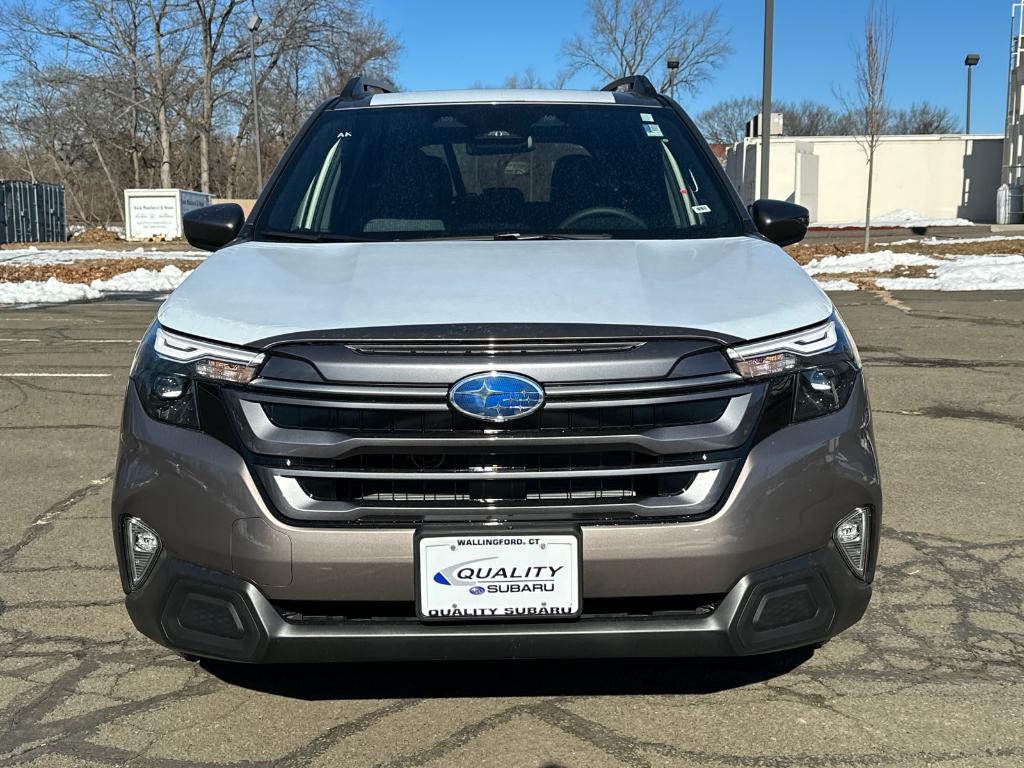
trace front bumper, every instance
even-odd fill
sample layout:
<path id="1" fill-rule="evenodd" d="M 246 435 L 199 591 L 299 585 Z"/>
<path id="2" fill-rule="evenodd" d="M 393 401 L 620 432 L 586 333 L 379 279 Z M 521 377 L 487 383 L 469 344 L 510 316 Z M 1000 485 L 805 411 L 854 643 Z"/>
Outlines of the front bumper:
<path id="1" fill-rule="evenodd" d="M 400 620 L 304 624 L 288 623 L 273 605 L 287 601 L 414 601 L 413 528 L 313 527 L 292 525 L 279 519 L 268 507 L 242 456 L 209 435 L 156 422 L 143 412 L 133 386 L 128 389 L 111 517 L 122 571 L 121 524 L 127 514 L 139 518 L 161 535 L 165 550 L 142 589 L 129 593 L 125 601 L 136 627 L 157 642 L 198 655 L 248 661 L 282 661 L 753 654 L 819 642 L 857 622 L 868 604 L 883 505 L 866 394 L 861 380 L 842 411 L 777 431 L 751 449 L 727 497 L 714 516 L 694 521 L 582 526 L 584 599 L 724 594 L 714 613 L 704 616 L 629 618 L 587 618 L 571 623 L 435 626 Z M 866 583 L 853 576 L 831 542 L 836 523 L 861 505 L 873 509 Z M 203 619 L 180 621 L 185 607 L 223 629 L 220 635 L 195 630 Z M 774 627 L 763 615 L 796 618 Z"/>
<path id="2" fill-rule="evenodd" d="M 752 655 L 823 642 L 861 619 L 871 596 L 871 586 L 852 577 L 835 548 L 831 546 L 744 576 L 710 615 L 663 618 L 585 618 L 570 622 L 428 626 L 413 620 L 341 621 L 334 623 L 303 624 L 287 622 L 263 593 L 250 582 L 163 555 L 144 587 L 126 598 L 129 614 L 139 631 L 168 647 L 197 655 L 234 661 L 269 663 L 463 659 L 710 656 Z"/>

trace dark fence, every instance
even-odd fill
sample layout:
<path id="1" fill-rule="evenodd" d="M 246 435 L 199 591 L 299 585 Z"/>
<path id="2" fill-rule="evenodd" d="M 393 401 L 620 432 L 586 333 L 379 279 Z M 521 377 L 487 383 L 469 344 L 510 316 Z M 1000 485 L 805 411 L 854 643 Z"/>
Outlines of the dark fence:
<path id="1" fill-rule="evenodd" d="M 0 181 L 0 243 L 61 242 L 66 241 L 64 188 L 58 185 L 20 181 Z"/>

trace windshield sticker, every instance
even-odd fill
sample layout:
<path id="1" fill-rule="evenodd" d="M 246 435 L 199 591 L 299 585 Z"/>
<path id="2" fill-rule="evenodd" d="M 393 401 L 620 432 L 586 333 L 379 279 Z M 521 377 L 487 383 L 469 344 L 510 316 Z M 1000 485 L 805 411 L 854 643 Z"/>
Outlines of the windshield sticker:
<path id="1" fill-rule="evenodd" d="M 644 124 L 644 128 L 646 133 L 648 137 L 663 137 L 663 133 L 659 125 L 655 124 Z"/>
<path id="2" fill-rule="evenodd" d="M 702 205 L 697 205 L 693 207 L 693 212 L 700 214 L 706 214 L 711 212 L 711 208 L 707 205 L 701 204 Z"/>
<path id="3" fill-rule="evenodd" d="M 650 113 L 641 113 L 640 116 L 642 121 L 646 123 L 654 123 L 654 116 Z"/>

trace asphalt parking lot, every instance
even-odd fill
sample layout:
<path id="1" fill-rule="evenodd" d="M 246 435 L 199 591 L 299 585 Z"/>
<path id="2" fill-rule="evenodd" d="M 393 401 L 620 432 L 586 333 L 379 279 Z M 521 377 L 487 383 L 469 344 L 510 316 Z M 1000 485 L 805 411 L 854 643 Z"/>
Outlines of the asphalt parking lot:
<path id="1" fill-rule="evenodd" d="M 876 597 L 864 621 L 820 650 L 753 659 L 691 662 L 684 660 L 315 666 L 283 669 L 188 663 L 137 634 L 125 614 L 113 556 L 108 513 L 121 396 L 134 346 L 156 310 L 155 301 L 119 300 L 56 307 L 0 310 L 0 766 L 422 766 L 1022 766 L 1024 755 L 1024 292 L 937 294 L 909 291 L 892 297 L 853 292 L 834 296 L 858 340 L 868 369 L 886 493 L 885 525 Z"/>

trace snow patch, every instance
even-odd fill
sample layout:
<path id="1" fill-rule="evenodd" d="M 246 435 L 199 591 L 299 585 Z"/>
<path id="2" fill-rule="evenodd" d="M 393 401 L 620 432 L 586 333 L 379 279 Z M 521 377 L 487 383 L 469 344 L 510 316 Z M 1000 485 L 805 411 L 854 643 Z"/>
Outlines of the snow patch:
<path id="1" fill-rule="evenodd" d="M 937 237 L 927 238 L 911 238 L 907 240 L 898 240 L 885 244 L 889 246 L 947 246 L 962 245 L 974 243 L 997 243 L 1001 241 L 1018 240 L 1024 240 L 1024 236 L 1017 234 L 994 234 L 986 238 L 941 238 Z"/>
<path id="2" fill-rule="evenodd" d="M 907 253 L 897 253 L 888 250 L 869 253 L 851 254 L 840 256 L 831 255 L 814 259 L 803 267 L 811 275 L 855 272 L 889 271 L 898 266 L 936 266 L 946 263 L 945 260 L 921 254 Z"/>
<path id="3" fill-rule="evenodd" d="M 84 284 L 76 283 L 63 283 L 52 277 L 45 281 L 27 281 L 16 283 L 0 283 L 0 305 L 43 303 L 59 303 L 100 298 L 100 291 Z"/>
<path id="4" fill-rule="evenodd" d="M 159 270 L 138 269 L 103 280 L 94 280 L 89 284 L 61 282 L 52 277 L 45 281 L 27 281 L 16 283 L 0 283 L 0 305 L 52 303 L 61 303 L 101 298 L 106 293 L 166 293 L 174 290 L 191 273 L 169 265 Z"/>
<path id="5" fill-rule="evenodd" d="M 139 268 L 133 271 L 118 275 L 106 280 L 95 280 L 89 285 L 92 289 L 102 292 L 171 292 L 191 273 L 183 271 L 174 265 L 167 265 L 158 271 Z"/>
<path id="6" fill-rule="evenodd" d="M 835 292 L 842 291 L 854 291 L 859 290 L 859 286 L 851 281 L 846 279 L 839 279 L 837 280 L 816 280 L 817 284 L 822 290 Z"/>
<path id="7" fill-rule="evenodd" d="M 936 268 L 932 277 L 922 278 L 881 278 L 876 281 L 879 286 L 888 290 L 929 290 L 952 291 L 995 290 L 1024 290 L 1024 256 L 961 256 L 945 262 Z"/>

